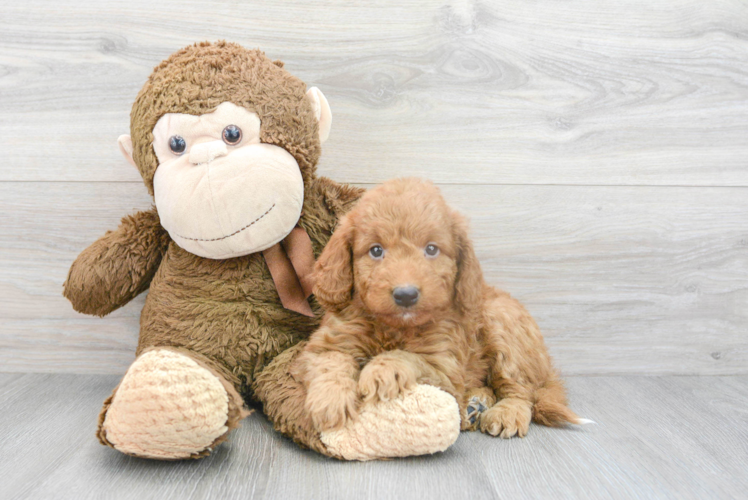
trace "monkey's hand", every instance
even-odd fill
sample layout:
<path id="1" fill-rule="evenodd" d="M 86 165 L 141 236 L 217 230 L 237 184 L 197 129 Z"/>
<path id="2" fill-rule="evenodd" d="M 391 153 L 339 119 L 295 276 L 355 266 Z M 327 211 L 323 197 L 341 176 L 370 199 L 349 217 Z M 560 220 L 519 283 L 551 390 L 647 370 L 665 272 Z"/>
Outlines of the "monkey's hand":
<path id="1" fill-rule="evenodd" d="M 64 287 L 63 295 L 71 302 L 75 310 L 82 313 L 103 316 L 122 306 L 147 289 L 166 251 L 170 240 L 167 232 L 161 225 L 157 211 L 153 208 L 124 218 L 117 230 L 108 232 L 81 253 L 70 268 Z"/>

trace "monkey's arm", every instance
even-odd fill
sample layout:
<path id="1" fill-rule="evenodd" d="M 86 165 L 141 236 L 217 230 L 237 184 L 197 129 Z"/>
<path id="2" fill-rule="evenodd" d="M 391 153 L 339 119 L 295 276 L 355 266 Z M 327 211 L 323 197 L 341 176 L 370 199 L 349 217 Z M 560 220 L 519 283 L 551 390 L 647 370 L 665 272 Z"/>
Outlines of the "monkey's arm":
<path id="1" fill-rule="evenodd" d="M 167 232 L 161 225 L 156 209 L 152 208 L 123 218 L 119 227 L 114 231 L 109 231 L 81 253 L 70 268 L 64 287 L 63 295 L 71 302 L 75 310 L 82 313 L 100 316 L 106 315 L 122 306 L 147 289 L 166 251 L 170 240 Z"/>

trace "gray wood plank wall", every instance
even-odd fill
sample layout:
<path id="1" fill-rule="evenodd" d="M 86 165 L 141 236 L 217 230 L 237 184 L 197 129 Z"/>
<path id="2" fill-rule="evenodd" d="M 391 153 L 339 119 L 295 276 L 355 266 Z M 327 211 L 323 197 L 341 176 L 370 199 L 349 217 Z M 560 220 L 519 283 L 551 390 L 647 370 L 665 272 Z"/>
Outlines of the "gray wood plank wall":
<path id="1" fill-rule="evenodd" d="M 367 187 L 395 176 L 422 175 L 440 184 L 449 200 L 471 218 L 476 246 L 489 280 L 523 300 L 538 320 L 560 368 L 566 374 L 747 374 L 748 366 L 748 4 L 740 0 L 627 0 L 465 2 L 461 1 L 277 2 L 142 1 L 30 1 L 0 3 L 0 282 L 0 371 L 123 373 L 133 357 L 143 296 L 103 320 L 76 314 L 61 296 L 61 285 L 74 256 L 126 214 L 152 203 L 134 170 L 121 159 L 114 141 L 127 130 L 130 105 L 154 65 L 177 49 L 194 41 L 226 39 L 259 48 L 286 62 L 287 69 L 326 94 L 333 110 L 333 134 L 325 147 L 319 173 Z"/>

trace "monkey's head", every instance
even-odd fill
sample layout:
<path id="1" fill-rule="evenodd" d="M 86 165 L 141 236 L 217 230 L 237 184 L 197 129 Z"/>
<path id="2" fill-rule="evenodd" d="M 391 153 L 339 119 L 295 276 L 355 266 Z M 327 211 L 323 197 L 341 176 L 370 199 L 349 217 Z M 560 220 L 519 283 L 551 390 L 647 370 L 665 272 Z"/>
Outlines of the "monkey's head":
<path id="1" fill-rule="evenodd" d="M 305 184 L 314 177 L 321 144 L 330 133 L 331 115 L 327 100 L 317 88 L 307 89 L 304 83 L 283 69 L 283 63 L 269 60 L 260 50 L 248 50 L 236 44 L 224 42 L 203 42 L 181 49 L 157 66 L 138 95 L 131 111 L 131 134 L 119 137 L 120 148 L 127 160 L 137 167 L 154 199 L 162 224 L 176 243 L 187 251 L 203 257 L 216 259 L 240 256 L 266 249 L 282 240 L 295 226 L 301 214 Z"/>

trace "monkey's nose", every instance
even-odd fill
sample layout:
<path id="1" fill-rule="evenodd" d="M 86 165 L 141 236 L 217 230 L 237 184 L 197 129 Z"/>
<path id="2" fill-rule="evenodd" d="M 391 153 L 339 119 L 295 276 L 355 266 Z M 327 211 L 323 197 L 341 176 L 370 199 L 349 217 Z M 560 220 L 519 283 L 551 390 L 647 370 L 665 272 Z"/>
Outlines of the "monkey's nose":
<path id="1" fill-rule="evenodd" d="M 420 294 L 417 287 L 410 285 L 403 286 L 400 286 L 395 288 L 392 293 L 393 298 L 396 304 L 403 307 L 410 307 L 417 303 Z"/>
<path id="2" fill-rule="evenodd" d="M 191 163 L 196 165 L 209 162 L 219 157 L 226 155 L 228 151 L 226 145 L 223 141 L 211 141 L 193 145 L 190 149 L 189 160 Z"/>

